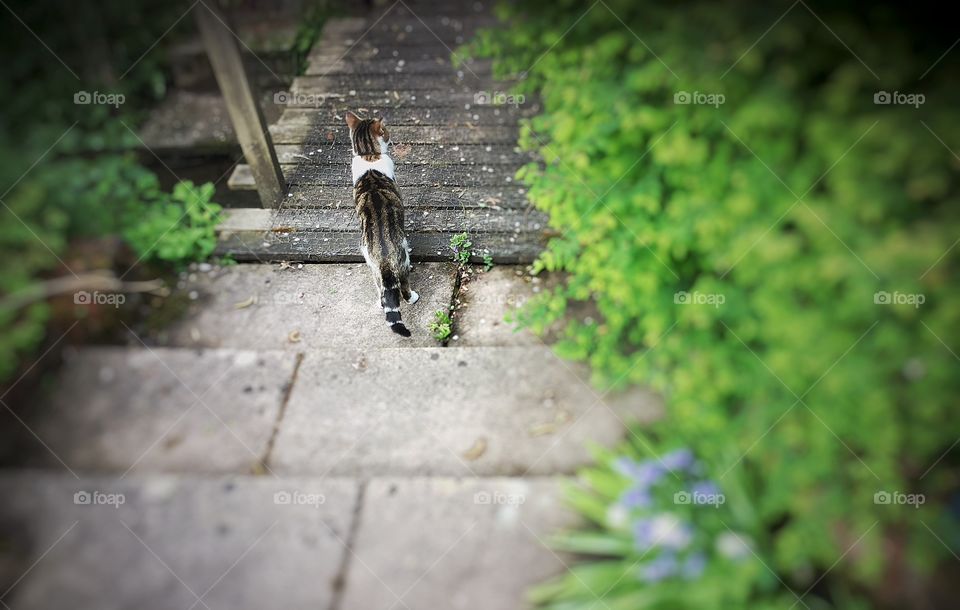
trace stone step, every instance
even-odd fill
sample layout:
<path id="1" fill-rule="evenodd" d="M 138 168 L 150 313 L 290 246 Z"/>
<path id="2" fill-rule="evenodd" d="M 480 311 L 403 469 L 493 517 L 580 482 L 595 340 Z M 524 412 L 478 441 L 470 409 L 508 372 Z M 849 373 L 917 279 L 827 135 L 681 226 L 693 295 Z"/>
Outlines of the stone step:
<path id="1" fill-rule="evenodd" d="M 194 476 L 154 475 L 147 477 L 81 477 L 30 470 L 0 473 L 0 523 L 0 556 L 9 555 L 15 568 L 4 583 L 4 590 L 22 577 L 5 595 L 2 606 L 19 610 L 47 610 L 58 608 L 89 610 L 220 608 L 260 610 L 267 608 L 328 608 L 332 602 L 357 506 L 359 485 L 356 481 L 332 479 L 318 480 L 241 477 L 205 478 Z"/>
<path id="2" fill-rule="evenodd" d="M 427 263 L 414 266 L 410 284 L 421 296 L 415 305 L 401 304 L 402 317 L 413 336 L 406 339 L 390 331 L 386 324 L 372 274 L 366 265 L 346 264 L 309 265 L 282 269 L 277 265 L 240 265 L 191 275 L 180 291 L 196 296 L 182 319 L 174 324 L 160 340 L 168 346 L 300 351 L 329 348 L 423 346 L 437 345 L 427 328 L 436 310 L 448 308 L 453 293 L 456 271 L 454 264 Z"/>
<path id="3" fill-rule="evenodd" d="M 515 479 L 493 478 L 475 479 L 418 478 L 414 479 L 374 479 L 367 488 L 343 597 L 343 609 L 371 609 L 406 608 L 413 610 L 511 610 L 529 607 L 524 600 L 528 588 L 564 572 L 564 564 L 572 564 L 572 556 L 551 552 L 543 542 L 560 529 L 574 526 L 576 518 L 562 506 L 559 479 Z"/>
<path id="4" fill-rule="evenodd" d="M 280 474 L 322 473 L 331 475 L 368 476 L 400 475 L 505 476 L 569 474 L 591 461 L 585 443 L 614 444 L 622 438 L 625 422 L 650 419 L 659 411 L 657 399 L 642 391 L 600 397 L 588 382 L 588 369 L 560 360 L 548 347 L 529 347 L 318 350 L 305 354 L 269 462 L 271 470 Z"/>
<path id="5" fill-rule="evenodd" d="M 55 388 L 50 394 L 19 410 L 18 416 L 9 410 L 0 411 L 0 431 L 10 439 L 0 444 L 0 457 L 4 464 L 42 466 L 76 472 L 135 472 L 248 473 L 258 468 L 266 453 L 295 369 L 297 354 L 292 352 L 239 350 L 146 348 L 142 347 L 95 347 L 66 350 Z"/>
<path id="6" fill-rule="evenodd" d="M 461 285 L 456 304 L 455 331 L 459 337 L 458 346 L 538 346 L 551 339 L 552 333 L 542 338 L 527 330 L 517 330 L 514 324 L 506 320 L 532 299 L 560 283 L 562 277 L 558 274 L 541 274 L 532 278 L 522 266 L 496 266 L 486 272 L 472 274 Z"/>
<path id="7" fill-rule="evenodd" d="M 111 477 L 80 477 L 28 470 L 0 473 L 0 520 L 4 525 L 0 555 L 10 574 L 4 573 L 4 606 L 18 610 L 65 608 L 88 610 L 220 608 L 259 610 L 266 608 L 408 608 L 412 610 L 522 608 L 526 588 L 562 572 L 570 556 L 553 554 L 542 542 L 559 528 L 572 526 L 577 520 L 562 504 L 559 478 L 514 479 L 376 478 L 365 484 L 345 478 L 203 477 L 179 475 L 132 476 L 122 480 Z"/>
<path id="8" fill-rule="evenodd" d="M 584 443 L 614 444 L 624 435 L 624 422 L 653 418 L 659 410 L 656 399 L 640 391 L 620 396 L 599 396 L 587 383 L 588 370 L 559 360 L 547 347 L 311 349 L 299 355 L 285 350 L 99 347 L 70 352 L 53 393 L 15 415 L 3 410 L 4 464 L 17 467 L 38 466 L 78 473 L 250 473 L 264 468 L 279 475 L 390 476 L 395 475 L 504 476 L 568 474 L 591 461 Z"/>

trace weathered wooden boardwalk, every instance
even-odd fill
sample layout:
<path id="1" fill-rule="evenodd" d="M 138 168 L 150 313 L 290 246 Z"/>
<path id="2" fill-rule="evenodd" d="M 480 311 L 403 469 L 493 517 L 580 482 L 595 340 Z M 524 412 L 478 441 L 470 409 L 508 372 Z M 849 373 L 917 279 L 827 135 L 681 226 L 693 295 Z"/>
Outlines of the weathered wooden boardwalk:
<path id="1" fill-rule="evenodd" d="M 548 234 L 545 216 L 528 206 L 524 187 L 513 179 L 517 169 L 532 158 L 516 149 L 519 118 L 538 112 L 535 104 L 491 104 L 483 98 L 507 87 L 493 80 L 489 61 L 473 61 L 454 68 L 451 54 L 480 28 L 496 25 L 490 16 L 471 14 L 472 7 L 438 4 L 421 7 L 412 3 L 397 3 L 368 18 L 336 18 L 327 23 L 317 45 L 312 49 L 306 74 L 296 79 L 290 92 L 280 92 L 276 99 L 286 107 L 270 131 L 289 189 L 277 210 L 252 209 L 232 210 L 221 228 L 220 250 L 240 260 L 287 260 L 329 262 L 360 261 L 358 224 L 354 214 L 350 171 L 351 151 L 344 115 L 347 110 L 384 118 L 390 129 L 398 180 L 407 207 L 406 222 L 415 261 L 447 260 L 451 235 L 469 232 L 477 259 L 487 254 L 500 263 L 531 262 L 544 246 Z M 254 189 L 250 167 L 242 165 L 230 176 L 231 188 Z"/>

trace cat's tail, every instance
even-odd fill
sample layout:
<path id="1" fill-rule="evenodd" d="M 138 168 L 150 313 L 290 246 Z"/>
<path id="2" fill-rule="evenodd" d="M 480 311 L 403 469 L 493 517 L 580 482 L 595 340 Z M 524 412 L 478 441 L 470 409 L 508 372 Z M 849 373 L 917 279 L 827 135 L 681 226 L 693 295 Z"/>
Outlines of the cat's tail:
<path id="1" fill-rule="evenodd" d="M 402 321 L 400 311 L 400 301 L 401 293 L 399 280 L 394 272 L 385 265 L 381 269 L 383 290 L 381 296 L 381 300 L 387 323 L 393 332 L 404 337 L 410 337 L 411 334 Z"/>

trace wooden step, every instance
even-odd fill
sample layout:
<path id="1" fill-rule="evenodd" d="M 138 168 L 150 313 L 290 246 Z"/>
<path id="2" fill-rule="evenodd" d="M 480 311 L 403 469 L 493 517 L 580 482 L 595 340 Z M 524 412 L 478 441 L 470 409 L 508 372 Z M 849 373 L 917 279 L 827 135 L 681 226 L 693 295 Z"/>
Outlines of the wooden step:
<path id="1" fill-rule="evenodd" d="M 410 90 L 390 89 L 358 90 L 354 89 L 332 92 L 318 85 L 316 77 L 301 77 L 296 79 L 288 91 L 276 92 L 289 94 L 282 101 L 289 101 L 293 107 L 310 107 L 333 103 L 341 104 L 347 108 L 372 106 L 409 107 L 427 106 L 432 107 L 456 107 L 460 108 L 481 106 L 487 103 L 500 107 L 531 104 L 536 101 L 511 94 L 501 86 L 475 91 L 456 86 L 434 89 L 418 89 Z M 298 97 L 309 100 L 306 102 L 297 102 Z"/>
<path id="2" fill-rule="evenodd" d="M 296 81 L 308 83 L 311 89 L 330 94 L 345 94 L 351 91 L 371 91 L 378 92 L 434 90 L 439 89 L 467 92 L 494 89 L 503 90 L 512 83 L 495 80 L 487 74 L 475 75 L 463 70 L 461 77 L 457 71 L 451 69 L 431 74 L 392 73 L 388 74 L 348 74 L 310 75 L 299 77 Z"/>
<path id="3" fill-rule="evenodd" d="M 415 167 L 423 164 L 466 165 L 524 164 L 536 158 L 532 152 L 521 152 L 516 146 L 509 144 L 464 144 L 451 146 L 439 145 L 413 146 L 403 148 L 400 153 L 396 149 L 390 152 L 397 166 L 398 174 L 403 172 L 408 165 Z M 327 146 L 294 145 L 277 145 L 276 150 L 280 164 L 308 163 L 313 164 L 341 164 L 348 167 L 352 158 L 352 150 L 349 142 L 340 142 Z"/>
<path id="4" fill-rule="evenodd" d="M 402 60 L 409 62 L 420 60 L 427 60 L 434 61 L 441 60 L 448 63 L 452 56 L 451 50 L 459 56 L 457 49 L 436 40 L 426 40 L 417 45 L 409 45 L 396 47 L 392 45 L 380 45 L 362 39 L 352 44 L 340 42 L 322 42 L 314 46 L 308 56 L 309 60 L 331 61 L 342 60 L 350 62 L 357 62 L 375 60 Z M 489 64 L 490 60 L 473 60 L 475 61 Z"/>
<path id="5" fill-rule="evenodd" d="M 469 187 L 448 187 L 444 188 L 415 186 L 402 188 L 405 208 L 452 208 L 459 209 L 482 208 L 498 210 L 503 209 L 528 209 L 530 205 L 526 198 L 526 189 L 520 185 L 503 185 L 505 186 Z M 350 187 L 327 187 L 316 185 L 298 185 L 291 188 L 282 205 L 287 208 L 332 208 L 353 206 L 353 195 Z"/>
<path id="6" fill-rule="evenodd" d="M 361 262 L 358 225 L 352 205 L 338 210 L 301 209 L 281 210 L 244 209 L 226 210 L 224 222 L 218 228 L 219 239 L 217 254 L 231 256 L 237 260 L 327 262 Z M 449 242 L 453 235 L 467 231 L 473 242 L 473 262 L 483 262 L 483 254 L 489 254 L 496 263 L 528 263 L 534 260 L 552 234 L 541 214 L 534 211 L 469 209 L 463 210 L 443 210 L 431 209 L 407 214 L 405 221 L 409 241 L 413 250 L 412 257 L 414 261 L 444 261 L 450 258 Z"/>
<path id="7" fill-rule="evenodd" d="M 402 188 L 415 186 L 436 187 L 469 187 L 502 185 L 506 179 L 512 180 L 512 176 L 518 170 L 518 165 L 489 165 L 483 166 L 420 164 L 400 167 L 396 177 L 398 185 Z M 300 163 L 280 165 L 288 185 L 312 185 L 351 188 L 353 184 L 350 166 L 345 163 L 317 164 Z M 243 164 L 235 167 L 228 181 L 228 187 L 232 190 L 255 190 L 255 183 L 250 166 Z"/>
<path id="8" fill-rule="evenodd" d="M 423 125 L 421 126 L 397 126 L 390 130 L 392 141 L 397 145 L 438 144 L 450 145 L 469 144 L 514 144 L 517 140 L 517 128 L 513 126 L 500 126 L 452 127 L 444 125 Z M 349 142 L 349 135 L 345 124 L 320 124 L 314 125 L 287 122 L 273 125 L 269 128 L 274 144 L 334 144 L 338 142 Z"/>
<path id="9" fill-rule="evenodd" d="M 412 74 L 421 75 L 467 73 L 477 75 L 489 75 L 491 71 L 491 62 L 487 60 L 473 61 L 457 68 L 452 67 L 449 59 L 450 53 L 438 55 L 425 59 L 407 60 L 388 58 L 359 61 L 355 58 L 320 56 L 311 57 L 305 75 L 364 75 L 387 74 Z"/>
<path id="10" fill-rule="evenodd" d="M 471 105 L 467 108 L 407 105 L 399 108 L 388 105 L 355 105 L 339 102 L 317 103 L 309 106 L 311 98 L 307 96 L 292 96 L 286 100 L 304 105 L 299 107 L 287 106 L 276 125 L 286 126 L 303 126 L 319 123 L 335 124 L 340 123 L 345 125 L 344 117 L 349 109 L 365 117 L 375 116 L 385 119 L 389 127 L 394 126 L 483 126 L 516 125 L 519 119 L 532 116 L 539 109 L 535 107 L 476 105 Z"/>

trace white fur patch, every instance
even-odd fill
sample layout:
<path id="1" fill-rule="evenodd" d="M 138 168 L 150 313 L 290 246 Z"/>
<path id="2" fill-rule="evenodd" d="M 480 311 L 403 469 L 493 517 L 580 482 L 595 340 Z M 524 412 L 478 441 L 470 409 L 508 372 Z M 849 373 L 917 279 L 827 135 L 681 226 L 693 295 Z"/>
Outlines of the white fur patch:
<path id="1" fill-rule="evenodd" d="M 410 293 L 410 298 L 408 302 L 411 305 L 415 303 L 419 300 L 420 296 L 416 291 L 411 290 Z"/>
<path id="2" fill-rule="evenodd" d="M 362 176 L 371 170 L 375 170 L 380 172 L 392 179 L 395 179 L 395 169 L 393 160 L 387 154 L 388 148 L 388 144 L 379 138 L 381 153 L 379 160 L 375 161 L 368 161 L 355 153 L 352 162 L 352 178 L 354 186 Z"/>

